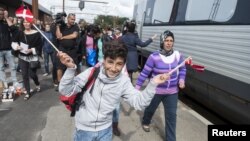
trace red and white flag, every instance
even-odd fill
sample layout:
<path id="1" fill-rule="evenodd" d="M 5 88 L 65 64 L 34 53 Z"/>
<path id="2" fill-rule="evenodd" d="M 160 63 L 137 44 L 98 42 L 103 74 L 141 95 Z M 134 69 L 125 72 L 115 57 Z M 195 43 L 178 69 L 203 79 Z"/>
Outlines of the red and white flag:
<path id="1" fill-rule="evenodd" d="M 26 8 L 28 7 L 21 5 L 23 6 L 21 6 L 17 9 L 15 13 L 16 13 L 16 17 L 21 17 L 25 19 L 29 22 L 31 23 L 33 20 L 33 15 L 29 8 Z"/>
<path id="2" fill-rule="evenodd" d="M 203 72 L 205 69 L 205 67 L 201 65 L 195 64 L 192 63 L 192 58 L 190 58 L 186 60 L 185 63 L 185 64 L 189 65 L 195 70 L 199 72 Z"/>
<path id="3" fill-rule="evenodd" d="M 203 72 L 205 69 L 205 67 L 200 65 L 194 64 L 192 63 L 192 59 L 190 55 L 188 58 L 187 58 L 180 64 L 176 67 L 167 73 L 171 75 L 172 73 L 176 71 L 181 67 L 186 64 L 189 65 L 195 70 L 199 72 Z"/>

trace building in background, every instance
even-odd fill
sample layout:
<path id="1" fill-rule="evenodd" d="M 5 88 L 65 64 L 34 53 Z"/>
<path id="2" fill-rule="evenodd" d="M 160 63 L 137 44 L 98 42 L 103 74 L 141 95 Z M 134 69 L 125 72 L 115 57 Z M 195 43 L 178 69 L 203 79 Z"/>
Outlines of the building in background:
<path id="1" fill-rule="evenodd" d="M 22 1 L 20 0 L 0 0 L 0 7 L 2 7 L 9 11 L 9 16 L 14 17 L 15 17 L 15 12 L 18 7 L 22 4 Z M 39 18 L 37 18 L 41 21 L 42 21 L 46 22 L 44 21 L 51 22 L 52 20 L 51 14 L 52 15 L 51 11 L 50 11 L 46 8 L 41 5 L 38 5 L 39 10 L 38 11 Z M 32 0 L 23 0 L 23 1 L 32 11 Z"/>

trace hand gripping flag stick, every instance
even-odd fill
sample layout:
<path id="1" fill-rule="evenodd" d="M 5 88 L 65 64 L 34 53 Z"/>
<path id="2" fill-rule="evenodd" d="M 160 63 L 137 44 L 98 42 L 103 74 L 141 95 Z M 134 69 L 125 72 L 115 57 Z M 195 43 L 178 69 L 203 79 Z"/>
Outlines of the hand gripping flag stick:
<path id="1" fill-rule="evenodd" d="M 185 63 L 189 61 L 191 59 L 192 59 L 190 55 L 188 58 L 187 58 L 180 64 L 169 72 L 167 73 L 170 75 L 174 72 L 178 70 L 178 69 L 184 65 L 185 65 Z"/>
<path id="2" fill-rule="evenodd" d="M 46 37 L 38 27 L 34 24 L 33 25 L 36 29 L 36 30 L 40 32 L 40 33 L 52 46 L 58 53 L 59 51 L 55 45 Z"/>
<path id="3" fill-rule="evenodd" d="M 173 72 L 177 71 L 178 69 L 184 65 L 185 65 L 185 63 L 192 59 L 190 55 L 188 58 L 187 58 L 180 64 L 169 72 L 167 73 L 166 74 L 170 76 Z M 159 77 L 161 78 L 159 79 L 164 80 L 164 77 L 162 76 Z"/>

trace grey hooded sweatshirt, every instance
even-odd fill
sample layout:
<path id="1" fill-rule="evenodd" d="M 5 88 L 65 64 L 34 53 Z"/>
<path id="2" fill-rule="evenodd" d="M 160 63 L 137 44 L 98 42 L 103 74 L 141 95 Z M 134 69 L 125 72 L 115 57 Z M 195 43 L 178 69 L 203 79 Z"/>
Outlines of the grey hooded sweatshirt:
<path id="1" fill-rule="evenodd" d="M 108 78 L 105 73 L 103 66 L 101 66 L 100 72 L 94 84 L 92 94 L 89 93 L 89 90 L 86 91 L 83 97 L 84 104 L 81 105 L 79 110 L 76 113 L 75 118 L 75 122 L 77 130 L 92 131 L 99 131 L 107 128 L 111 126 L 112 122 L 112 117 L 113 111 L 120 103 L 121 98 L 137 110 L 142 110 L 149 105 L 155 93 L 156 86 L 158 85 L 151 81 L 150 81 L 146 88 L 141 92 L 134 88 L 128 76 L 122 73 L 120 73 L 117 77 L 113 78 Z M 90 74 L 92 67 L 74 77 L 76 69 L 72 68 L 68 68 L 62 78 L 60 82 L 59 88 L 59 92 L 63 95 L 69 96 L 77 93 L 81 91 L 82 87 L 84 86 L 87 81 Z"/>

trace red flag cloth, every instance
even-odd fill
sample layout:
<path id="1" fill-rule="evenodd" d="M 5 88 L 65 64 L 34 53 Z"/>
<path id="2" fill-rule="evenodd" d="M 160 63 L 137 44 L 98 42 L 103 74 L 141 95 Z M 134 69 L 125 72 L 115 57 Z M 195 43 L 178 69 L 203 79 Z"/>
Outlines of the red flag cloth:
<path id="1" fill-rule="evenodd" d="M 203 72 L 205 69 L 205 67 L 200 65 L 194 64 L 192 64 L 191 67 L 197 71 L 199 72 Z"/>
<path id="2" fill-rule="evenodd" d="M 191 58 L 187 60 L 186 59 L 185 64 L 189 65 L 194 69 L 199 72 L 203 72 L 205 69 L 205 67 L 201 65 L 193 64 L 192 62 L 192 58 Z"/>
<path id="3" fill-rule="evenodd" d="M 30 12 L 30 8 L 29 10 L 28 8 L 24 6 L 20 6 L 16 11 L 15 14 L 16 12 L 16 17 L 21 17 L 25 19 L 29 22 L 31 23 L 33 20 L 33 15 L 31 11 Z"/>

